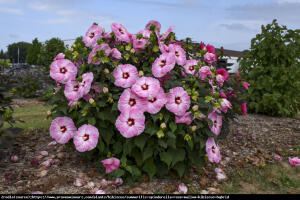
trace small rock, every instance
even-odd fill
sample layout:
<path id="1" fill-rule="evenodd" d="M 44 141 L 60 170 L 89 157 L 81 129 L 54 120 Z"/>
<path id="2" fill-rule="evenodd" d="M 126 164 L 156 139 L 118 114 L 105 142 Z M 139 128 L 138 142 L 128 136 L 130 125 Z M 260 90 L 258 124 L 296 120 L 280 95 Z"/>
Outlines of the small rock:
<path id="1" fill-rule="evenodd" d="M 215 188 L 211 187 L 207 188 L 209 194 L 216 194 L 220 193 L 220 189 Z"/>
<path id="2" fill-rule="evenodd" d="M 200 194 L 208 194 L 210 193 L 206 190 L 201 190 Z"/>
<path id="3" fill-rule="evenodd" d="M 76 178 L 74 182 L 74 185 L 78 187 L 82 187 L 84 185 L 84 181 L 80 178 Z"/>
<path id="4" fill-rule="evenodd" d="M 94 188 L 95 186 L 94 182 L 88 182 L 88 184 L 87 184 L 89 188 Z"/>
<path id="5" fill-rule="evenodd" d="M 41 178 L 47 175 L 48 171 L 49 170 L 44 170 L 40 172 L 37 174 L 38 175 L 36 176 Z"/>
<path id="6" fill-rule="evenodd" d="M 65 153 L 61 152 L 60 152 L 56 155 L 58 159 L 64 159 L 65 157 Z"/>
<path id="7" fill-rule="evenodd" d="M 39 191 L 34 191 L 30 194 L 43 194 L 43 192 Z"/>

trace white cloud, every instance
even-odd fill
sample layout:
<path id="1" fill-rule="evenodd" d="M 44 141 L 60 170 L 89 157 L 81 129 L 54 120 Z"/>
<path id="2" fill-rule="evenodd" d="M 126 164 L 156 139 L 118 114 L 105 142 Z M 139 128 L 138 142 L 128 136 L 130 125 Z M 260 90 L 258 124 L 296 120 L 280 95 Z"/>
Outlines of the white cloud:
<path id="1" fill-rule="evenodd" d="M 16 8 L 2 7 L 4 6 L 0 7 L 0 13 L 12 14 L 15 15 L 22 15 L 24 14 L 22 10 Z"/>

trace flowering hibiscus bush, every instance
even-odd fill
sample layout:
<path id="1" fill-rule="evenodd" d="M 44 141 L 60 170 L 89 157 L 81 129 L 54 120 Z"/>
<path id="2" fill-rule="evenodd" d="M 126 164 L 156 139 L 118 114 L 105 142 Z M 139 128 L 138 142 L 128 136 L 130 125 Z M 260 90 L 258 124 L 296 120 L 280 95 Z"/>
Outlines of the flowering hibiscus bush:
<path id="1" fill-rule="evenodd" d="M 103 28 L 95 24 L 90 27 L 83 38 L 77 39 L 71 50 L 56 56 L 50 67 L 50 76 L 58 83 L 50 103 L 55 105 L 52 111 L 53 120 L 50 129 L 50 135 L 60 144 L 68 144 L 75 147 L 79 152 L 85 152 L 89 158 L 99 159 L 99 165 L 110 175 L 137 180 L 141 180 L 142 174 L 146 173 L 151 178 L 155 175 L 161 177 L 175 171 L 181 177 L 193 165 L 200 169 L 207 157 L 210 162 L 220 163 L 221 158 L 220 149 L 216 143 L 218 135 L 223 134 L 222 124 L 226 123 L 236 113 L 241 111 L 238 95 L 233 88 L 225 86 L 231 81 L 225 68 L 216 70 L 214 65 L 217 60 L 214 47 L 203 43 L 196 54 L 191 53 L 191 42 L 189 38 L 184 42 L 177 42 L 173 31 L 174 27 L 170 27 L 165 33 L 161 34 L 161 24 L 156 21 L 150 21 L 144 29 L 135 34 L 130 34 L 122 24 L 112 23 L 110 32 L 105 32 Z"/>

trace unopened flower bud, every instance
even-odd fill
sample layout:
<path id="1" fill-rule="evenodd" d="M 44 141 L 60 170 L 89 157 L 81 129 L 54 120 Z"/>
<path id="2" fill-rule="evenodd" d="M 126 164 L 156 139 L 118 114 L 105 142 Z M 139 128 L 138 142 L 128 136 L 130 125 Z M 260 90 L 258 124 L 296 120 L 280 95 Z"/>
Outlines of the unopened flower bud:
<path id="1" fill-rule="evenodd" d="M 135 49 L 132 48 L 130 51 L 131 53 L 135 53 Z"/>
<path id="2" fill-rule="evenodd" d="M 51 111 L 49 110 L 45 113 L 47 113 L 47 115 L 51 115 Z"/>
<path id="3" fill-rule="evenodd" d="M 195 101 L 197 101 L 198 97 L 196 96 L 192 96 L 192 100 Z"/>
<path id="4" fill-rule="evenodd" d="M 187 134 L 184 136 L 184 140 L 188 141 L 192 139 L 190 135 L 188 134 Z"/>
<path id="5" fill-rule="evenodd" d="M 109 97 L 107 101 L 107 102 L 112 103 L 115 101 L 110 97 Z"/>
<path id="6" fill-rule="evenodd" d="M 139 77 L 140 77 L 144 76 L 144 72 L 143 71 L 139 71 Z"/>
<path id="7" fill-rule="evenodd" d="M 18 156 L 14 155 L 16 156 L 12 156 L 11 159 L 12 162 L 18 162 L 19 160 Z"/>
<path id="8" fill-rule="evenodd" d="M 164 123 L 163 123 L 159 126 L 163 129 L 167 128 L 166 127 L 166 124 Z"/>
<path id="9" fill-rule="evenodd" d="M 192 108 L 193 111 L 196 111 L 200 108 L 199 107 L 198 105 L 194 105 Z"/>
<path id="10" fill-rule="evenodd" d="M 105 68 L 104 71 L 105 74 L 109 74 L 109 69 Z"/>
<path id="11" fill-rule="evenodd" d="M 194 126 L 191 127 L 191 129 L 194 133 L 195 132 L 197 128 L 198 127 L 194 125 Z"/>
<path id="12" fill-rule="evenodd" d="M 95 102 L 93 98 L 90 98 L 89 101 L 90 104 L 93 104 Z"/>
<path id="13" fill-rule="evenodd" d="M 160 130 L 156 133 L 158 138 L 163 138 L 164 136 L 164 132 L 161 130 Z"/>
<path id="14" fill-rule="evenodd" d="M 106 87 L 103 88 L 103 93 L 108 93 L 109 91 L 110 90 Z"/>

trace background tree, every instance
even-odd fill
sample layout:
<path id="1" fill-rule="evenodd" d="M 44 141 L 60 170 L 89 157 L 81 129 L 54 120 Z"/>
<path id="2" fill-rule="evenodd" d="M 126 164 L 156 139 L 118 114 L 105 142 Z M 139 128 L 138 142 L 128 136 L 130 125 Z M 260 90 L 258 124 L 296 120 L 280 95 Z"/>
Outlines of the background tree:
<path id="1" fill-rule="evenodd" d="M 46 41 L 44 45 L 42 46 L 40 55 L 39 55 L 37 64 L 45 66 L 48 70 L 49 66 L 58 53 L 63 52 L 65 51 L 65 47 L 64 43 L 61 39 L 57 38 L 53 38 L 51 39 Z"/>
<path id="2" fill-rule="evenodd" d="M 29 47 L 28 52 L 26 58 L 26 63 L 34 65 L 36 65 L 38 62 L 37 63 L 39 55 L 41 52 L 42 44 L 39 42 L 37 38 L 36 38 L 32 41 L 32 45 Z"/>
<path id="3" fill-rule="evenodd" d="M 256 35 L 256 37 L 252 39 L 250 51 L 246 53 L 246 55 L 240 59 L 240 70 L 242 78 L 251 84 L 247 96 L 248 102 L 248 108 L 252 111 L 258 113 L 262 113 L 275 116 L 294 116 L 300 111 L 300 34 L 300 30 L 291 30 L 286 28 L 288 27 L 278 25 L 277 21 L 274 19 L 272 23 L 261 27 L 261 33 Z"/>
<path id="4" fill-rule="evenodd" d="M 6 59 L 7 58 L 6 53 L 2 50 L 4 49 L 1 49 L 0 54 L 0 59 Z"/>
<path id="5" fill-rule="evenodd" d="M 12 63 L 17 63 L 18 61 L 18 47 L 19 49 L 19 62 L 21 63 L 25 63 L 26 59 L 27 53 L 28 50 L 31 45 L 30 43 L 24 42 L 17 42 L 19 43 L 14 43 L 9 45 L 8 47 L 8 51 L 7 52 L 8 56 Z"/>

